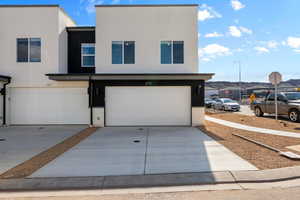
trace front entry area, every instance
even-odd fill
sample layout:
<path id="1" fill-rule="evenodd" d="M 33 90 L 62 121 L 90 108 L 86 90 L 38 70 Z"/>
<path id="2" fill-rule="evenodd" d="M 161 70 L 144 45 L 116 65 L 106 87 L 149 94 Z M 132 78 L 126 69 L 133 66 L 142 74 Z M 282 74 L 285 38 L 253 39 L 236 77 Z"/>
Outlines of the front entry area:
<path id="1" fill-rule="evenodd" d="M 196 128 L 187 127 L 106 127 L 98 130 L 92 135 L 42 168 L 35 172 L 31 177 L 71 177 L 94 176 L 133 175 L 153 174 L 174 173 L 197 172 L 249 170 L 255 170 L 256 167 L 244 160 Z"/>
<path id="2" fill-rule="evenodd" d="M 133 87 L 122 86 L 120 87 L 106 87 L 105 90 L 106 97 L 105 98 L 105 125 L 108 126 L 191 126 L 191 86 L 141 86 Z"/>

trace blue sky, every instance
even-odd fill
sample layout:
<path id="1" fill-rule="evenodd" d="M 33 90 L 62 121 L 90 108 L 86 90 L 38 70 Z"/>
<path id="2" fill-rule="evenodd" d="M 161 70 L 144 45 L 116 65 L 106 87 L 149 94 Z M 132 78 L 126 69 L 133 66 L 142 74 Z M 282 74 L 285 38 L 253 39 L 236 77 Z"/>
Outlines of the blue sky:
<path id="1" fill-rule="evenodd" d="M 199 11 L 198 15 L 199 27 L 199 71 L 216 73 L 214 80 L 219 80 L 238 81 L 238 70 L 237 61 L 240 61 L 242 68 L 242 79 L 245 81 L 267 81 L 268 74 L 272 71 L 278 71 L 282 73 L 284 80 L 295 78 L 300 78 L 300 27 L 299 23 L 300 17 L 300 0 L 34 0 L 0 0 L 0 4 L 58 4 L 80 25 L 95 25 L 95 17 L 94 4 L 142 4 L 195 3 L 199 4 Z"/>

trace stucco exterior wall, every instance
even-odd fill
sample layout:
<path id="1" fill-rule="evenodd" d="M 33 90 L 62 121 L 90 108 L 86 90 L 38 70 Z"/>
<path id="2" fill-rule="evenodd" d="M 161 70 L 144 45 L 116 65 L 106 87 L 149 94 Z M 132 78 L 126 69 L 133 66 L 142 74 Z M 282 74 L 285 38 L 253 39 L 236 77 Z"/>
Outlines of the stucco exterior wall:
<path id="1" fill-rule="evenodd" d="M 0 25 L 1 29 L 0 34 L 0 74 L 12 76 L 12 82 L 9 86 L 11 87 L 44 85 L 50 82 L 45 75 L 47 73 L 56 73 L 58 69 L 58 7 L 0 7 Z M 41 62 L 33 63 L 29 62 L 23 63 L 19 63 L 16 61 L 17 57 L 17 45 L 16 38 L 32 38 L 34 37 L 41 38 Z"/>
<path id="2" fill-rule="evenodd" d="M 204 125 L 205 117 L 205 108 L 203 107 L 192 107 L 192 126 L 195 127 Z"/>
<path id="3" fill-rule="evenodd" d="M 156 72 L 167 73 L 189 73 L 198 71 L 198 59 L 197 12 L 197 6 L 178 6 L 146 7 L 96 7 L 96 72 L 99 73 L 103 72 L 112 73 L 152 73 Z M 160 64 L 160 41 L 165 40 L 184 41 L 184 64 Z M 112 41 L 135 41 L 135 64 L 112 64 L 112 60 L 111 49 Z"/>
<path id="4" fill-rule="evenodd" d="M 76 23 L 60 9 L 58 11 L 59 28 L 58 31 L 59 52 L 58 57 L 59 55 L 59 67 L 58 72 L 61 73 L 68 73 L 68 34 L 66 30 L 66 27 L 71 27 L 76 25 Z"/>

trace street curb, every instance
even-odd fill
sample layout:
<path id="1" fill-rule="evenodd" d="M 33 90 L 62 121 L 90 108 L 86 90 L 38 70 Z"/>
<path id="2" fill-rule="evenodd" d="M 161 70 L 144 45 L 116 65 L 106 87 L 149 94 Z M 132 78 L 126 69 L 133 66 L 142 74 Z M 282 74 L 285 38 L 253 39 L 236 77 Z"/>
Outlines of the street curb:
<path id="1" fill-rule="evenodd" d="M 229 171 L 219 172 L 211 172 L 171 174 L 138 175 L 128 176 L 116 176 L 94 177 L 78 177 L 56 178 L 36 178 L 14 179 L 0 179 L 0 192 L 19 191 L 37 191 L 68 190 L 77 190 L 98 189 L 102 190 L 117 189 L 145 188 L 156 187 L 190 186 L 199 186 L 210 185 L 211 187 L 219 185 L 241 184 L 254 183 L 275 183 L 295 180 L 300 182 L 300 166 L 298 167 L 291 167 L 276 169 L 256 171 L 237 171 L 233 172 Z M 300 186 L 298 184 L 294 186 Z"/>

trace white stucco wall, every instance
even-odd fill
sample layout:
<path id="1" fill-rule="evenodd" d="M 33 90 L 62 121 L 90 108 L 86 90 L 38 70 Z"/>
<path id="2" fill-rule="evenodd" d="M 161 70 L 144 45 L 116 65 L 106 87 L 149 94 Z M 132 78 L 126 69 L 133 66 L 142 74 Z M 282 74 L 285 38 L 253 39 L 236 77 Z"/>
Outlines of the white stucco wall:
<path id="1" fill-rule="evenodd" d="M 67 39 L 66 26 L 74 26 L 75 24 L 59 7 L 55 6 L 46 7 L 42 6 L 0 6 L 0 75 L 8 75 L 12 77 L 12 82 L 8 85 L 7 94 L 7 124 L 33 124 L 50 123 L 48 124 L 63 123 L 67 124 L 72 123 L 85 124 L 89 123 L 88 103 L 87 92 L 88 82 L 62 82 L 52 81 L 44 74 L 51 73 L 67 72 Z M 41 63 L 17 63 L 17 48 L 17 38 L 31 38 L 36 37 L 41 38 Z M 81 91 L 82 95 L 76 93 L 76 91 Z M 73 110 L 70 108 L 80 108 L 80 109 Z M 16 109 L 19 105 L 21 109 Z"/>
<path id="2" fill-rule="evenodd" d="M 59 10 L 59 16 L 59 31 L 58 29 L 59 38 L 58 43 L 59 41 L 59 55 L 58 53 L 59 59 L 59 67 L 58 72 L 61 73 L 68 73 L 68 35 L 66 30 L 66 26 L 67 27 L 75 26 L 76 24 L 70 17 L 66 15 L 67 14 L 60 9 Z"/>
<path id="3" fill-rule="evenodd" d="M 168 6 L 156 7 L 141 6 L 137 7 L 96 7 L 96 73 L 104 72 L 113 73 L 152 73 L 156 72 L 165 73 L 173 73 L 198 72 L 198 36 L 197 6 Z M 184 41 L 184 64 L 160 64 L 160 40 Z M 112 41 L 135 41 L 135 64 L 124 64 L 118 65 L 112 63 L 111 49 Z"/>
<path id="4" fill-rule="evenodd" d="M 205 117 L 205 108 L 203 107 L 192 107 L 192 126 L 194 126 L 195 127 L 204 125 Z"/>
<path id="5" fill-rule="evenodd" d="M 96 127 L 104 127 L 105 125 L 105 113 L 104 108 L 93 108 L 93 125 Z"/>
<path id="6" fill-rule="evenodd" d="M 0 34 L 0 74 L 12 76 L 12 82 L 9 87 L 16 87 L 35 86 L 43 84 L 44 85 L 50 82 L 44 74 L 58 71 L 58 7 L 0 7 L 0 25 L 1 29 Z M 28 62 L 26 63 L 16 63 L 17 45 L 16 38 L 31 38 L 36 37 L 41 38 L 41 62 L 35 63 Z"/>

